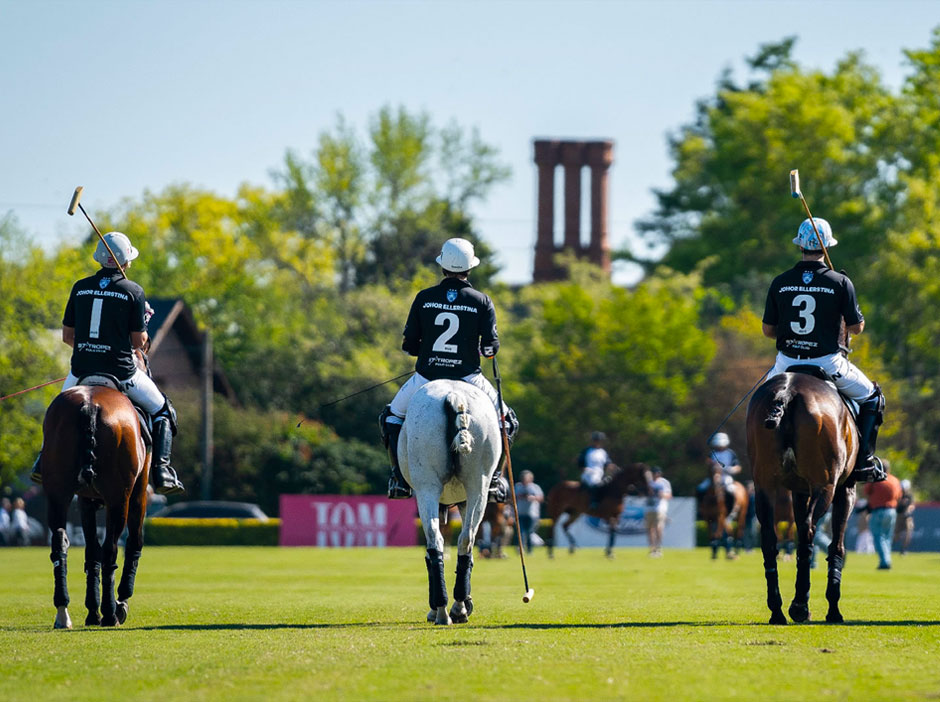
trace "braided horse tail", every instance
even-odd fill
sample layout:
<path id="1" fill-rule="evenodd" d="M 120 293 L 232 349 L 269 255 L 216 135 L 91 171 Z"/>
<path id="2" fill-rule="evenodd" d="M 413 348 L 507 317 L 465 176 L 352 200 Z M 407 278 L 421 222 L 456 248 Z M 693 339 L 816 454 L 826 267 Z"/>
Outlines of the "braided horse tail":
<path id="1" fill-rule="evenodd" d="M 784 417 L 787 407 L 796 395 L 795 391 L 790 381 L 790 376 L 787 375 L 784 384 L 777 389 L 771 402 L 771 406 L 763 423 L 765 428 L 770 429 L 778 429 Z"/>
<path id="2" fill-rule="evenodd" d="M 83 402 L 79 410 L 80 452 L 78 479 L 81 484 L 90 486 L 96 475 L 95 471 L 97 442 L 96 433 L 101 410 L 100 406 L 87 397 Z"/>

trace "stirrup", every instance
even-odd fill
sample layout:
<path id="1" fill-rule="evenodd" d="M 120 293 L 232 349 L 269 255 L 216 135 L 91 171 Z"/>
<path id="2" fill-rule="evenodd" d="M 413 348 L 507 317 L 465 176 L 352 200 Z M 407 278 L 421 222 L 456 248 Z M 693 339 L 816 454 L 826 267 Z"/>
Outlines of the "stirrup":
<path id="1" fill-rule="evenodd" d="M 502 480 L 497 475 L 494 479 L 488 489 L 487 503 L 500 504 L 506 503 L 508 498 L 508 492 L 506 486 Z"/>
<path id="2" fill-rule="evenodd" d="M 30 480 L 35 484 L 42 486 L 43 482 L 41 471 L 38 467 L 30 473 Z"/>
<path id="3" fill-rule="evenodd" d="M 872 456 L 864 465 L 856 467 L 849 476 L 859 483 L 870 483 L 881 482 L 885 480 L 887 476 L 887 472 L 884 468 L 882 461 L 877 456 Z"/>
<path id="4" fill-rule="evenodd" d="M 411 487 L 406 484 L 402 485 L 395 475 L 389 477 L 388 486 L 388 499 L 407 499 L 412 497 L 413 493 Z"/>

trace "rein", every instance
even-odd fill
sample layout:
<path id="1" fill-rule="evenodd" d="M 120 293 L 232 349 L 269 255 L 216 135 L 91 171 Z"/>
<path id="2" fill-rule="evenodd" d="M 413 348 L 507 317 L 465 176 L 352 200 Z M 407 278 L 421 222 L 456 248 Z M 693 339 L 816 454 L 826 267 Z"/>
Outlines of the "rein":
<path id="1" fill-rule="evenodd" d="M 414 374 L 416 371 L 412 370 L 392 378 L 372 385 L 335 400 L 318 405 L 318 409 L 322 409 L 331 406 L 389 383 Z M 299 428 L 307 418 L 302 418 L 297 423 L 295 428 Z"/>

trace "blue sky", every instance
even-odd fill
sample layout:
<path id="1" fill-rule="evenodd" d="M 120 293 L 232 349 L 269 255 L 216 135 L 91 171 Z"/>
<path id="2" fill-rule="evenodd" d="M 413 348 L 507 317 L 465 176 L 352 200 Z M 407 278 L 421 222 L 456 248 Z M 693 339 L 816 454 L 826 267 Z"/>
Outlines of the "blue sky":
<path id="1" fill-rule="evenodd" d="M 85 185 L 84 205 L 103 208 L 175 182 L 187 182 L 231 197 L 241 182 L 271 185 L 270 170 L 279 167 L 288 147 L 309 155 L 320 132 L 333 126 L 339 112 L 360 130 L 383 103 L 427 110 L 439 126 L 454 118 L 465 127 L 475 126 L 513 168 L 513 178 L 474 210 L 481 232 L 496 248 L 508 282 L 530 281 L 535 230 L 535 176 L 531 142 L 534 137 L 613 138 L 616 143 L 610 185 L 610 234 L 614 247 L 635 244 L 634 221 L 653 210 L 652 188 L 670 185 L 666 134 L 692 118 L 695 99 L 712 94 L 718 74 L 727 67 L 739 70 L 760 44 L 798 34 L 795 56 L 802 65 L 830 70 L 848 50 L 861 49 L 890 85 L 899 86 L 904 74 L 903 49 L 928 46 L 933 26 L 940 25 L 940 1 L 838 1 L 480 2 L 120 1 L 0 0 L 0 214 L 12 210 L 26 230 L 47 246 L 85 234 L 88 226 L 64 213 L 74 186 Z M 785 190 L 787 174 L 778 174 Z"/>

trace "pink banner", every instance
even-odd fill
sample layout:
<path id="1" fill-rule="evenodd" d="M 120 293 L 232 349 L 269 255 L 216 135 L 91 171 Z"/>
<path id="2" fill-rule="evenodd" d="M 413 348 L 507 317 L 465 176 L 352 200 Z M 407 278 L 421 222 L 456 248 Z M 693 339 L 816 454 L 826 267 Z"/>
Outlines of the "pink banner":
<path id="1" fill-rule="evenodd" d="M 356 546 L 412 546 L 417 544 L 416 507 L 414 500 L 389 500 L 382 496 L 280 495 L 280 514 L 281 522 L 279 543 L 283 546 L 351 547 Z"/>

